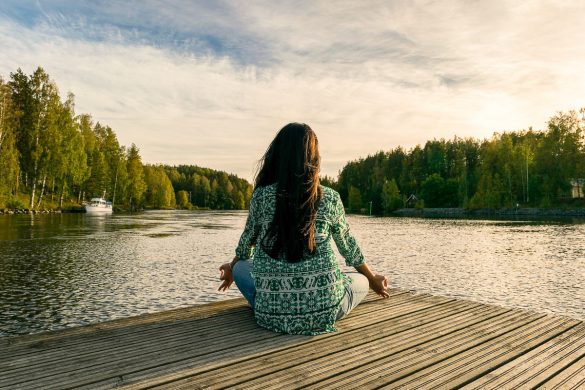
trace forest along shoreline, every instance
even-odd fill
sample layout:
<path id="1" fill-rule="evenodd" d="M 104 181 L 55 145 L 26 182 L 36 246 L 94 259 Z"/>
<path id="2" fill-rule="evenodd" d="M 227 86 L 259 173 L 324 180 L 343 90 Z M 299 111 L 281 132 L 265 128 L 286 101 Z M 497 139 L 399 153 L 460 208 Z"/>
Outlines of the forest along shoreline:
<path id="1" fill-rule="evenodd" d="M 103 197 L 112 202 L 114 211 L 138 211 L 146 209 L 184 209 L 243 210 L 248 209 L 254 186 L 245 179 L 229 173 L 192 165 L 143 164 L 138 146 L 121 146 L 113 129 L 92 119 L 90 114 L 75 114 L 74 94 L 68 93 L 64 101 L 55 83 L 40 66 L 32 75 L 26 75 L 20 68 L 5 81 L 0 74 L 0 208 L 3 214 L 46 213 L 50 210 L 77 211 L 91 198 Z M 347 163 L 335 178 L 323 176 L 320 183 L 338 191 L 348 212 L 375 215 L 440 216 L 582 216 L 585 206 L 585 108 L 557 113 L 549 119 L 544 130 L 529 129 L 496 133 L 489 139 L 460 138 L 432 140 L 407 150 L 399 146 L 389 151 L 382 151 Z"/>
<path id="2" fill-rule="evenodd" d="M 215 209 L 242 210 L 248 207 L 252 193 L 252 185 L 246 180 L 227 172 L 191 165 L 172 166 L 159 164 L 143 164 L 138 147 L 133 143 L 129 148 L 120 144 L 114 130 L 105 124 L 94 121 L 90 114 L 76 114 L 74 94 L 69 92 L 64 100 L 56 84 L 40 66 L 29 76 L 19 69 L 6 80 L 0 74 L 0 209 L 3 214 L 44 214 L 56 209 L 65 212 L 83 212 L 83 204 L 94 198 L 102 197 L 113 204 L 114 211 L 139 211 L 143 209 Z"/>

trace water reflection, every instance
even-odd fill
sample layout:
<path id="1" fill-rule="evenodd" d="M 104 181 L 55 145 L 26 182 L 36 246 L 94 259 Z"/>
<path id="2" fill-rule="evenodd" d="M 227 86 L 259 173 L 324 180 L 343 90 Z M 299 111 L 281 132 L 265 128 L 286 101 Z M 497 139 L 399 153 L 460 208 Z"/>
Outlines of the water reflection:
<path id="1" fill-rule="evenodd" d="M 217 265 L 231 258 L 246 218 L 246 212 L 210 212 L 158 211 L 131 215 L 89 216 L 82 214 L 0 216 L 0 336 L 61 328 L 213 301 L 238 296 L 236 290 L 224 295 L 217 292 Z M 584 281 L 585 225 L 582 221 L 500 221 L 449 219 L 377 218 L 350 216 L 350 224 L 368 260 L 374 268 L 388 274 L 393 286 L 423 292 L 465 298 L 483 302 L 557 313 L 585 319 L 585 298 Z"/>

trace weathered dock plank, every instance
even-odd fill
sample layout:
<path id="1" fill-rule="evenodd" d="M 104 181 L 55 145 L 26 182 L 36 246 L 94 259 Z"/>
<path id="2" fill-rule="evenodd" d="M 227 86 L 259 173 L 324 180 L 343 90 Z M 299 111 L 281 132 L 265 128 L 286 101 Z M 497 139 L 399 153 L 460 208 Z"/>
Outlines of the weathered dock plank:
<path id="1" fill-rule="evenodd" d="M 533 388 L 543 384 L 548 379 L 563 371 L 572 364 L 585 356 L 585 325 L 581 324 L 572 328 L 516 359 L 515 359 L 475 381 L 464 388 L 469 390 L 474 389 L 497 389 L 526 387 Z M 585 381 L 585 376 L 581 379 Z"/>
<path id="2" fill-rule="evenodd" d="M 251 310 L 239 299 L 146 315 L 53 332 L 0 339 L 0 388 L 36 389 L 101 388 L 122 387 L 128 389 L 159 388 L 189 389 L 194 388 L 314 388 L 448 388 L 483 389 L 518 388 L 569 389 L 585 388 L 585 323 L 574 319 L 488 305 L 456 299 L 393 290 L 389 299 L 380 301 L 371 295 L 349 317 L 339 322 L 337 332 L 316 336 L 283 335 L 264 330 L 255 324 Z"/>

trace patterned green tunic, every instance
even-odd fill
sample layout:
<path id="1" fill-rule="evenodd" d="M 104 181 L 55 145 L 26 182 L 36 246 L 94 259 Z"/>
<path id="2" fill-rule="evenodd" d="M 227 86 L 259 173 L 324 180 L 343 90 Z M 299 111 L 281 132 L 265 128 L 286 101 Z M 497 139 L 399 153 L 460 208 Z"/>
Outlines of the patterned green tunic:
<path id="1" fill-rule="evenodd" d="M 260 187 L 255 190 L 252 197 L 247 222 L 236 251 L 236 256 L 240 259 L 253 259 L 252 276 L 256 285 L 255 308 L 256 322 L 261 326 L 274 331 L 295 334 L 315 335 L 336 330 L 334 324 L 346 287 L 352 280 L 342 273 L 331 245 L 332 237 L 347 265 L 357 267 L 364 263 L 364 257 L 354 238 L 350 233 L 341 199 L 337 192 L 322 185 L 323 195 L 317 211 L 315 237 L 317 250 L 312 254 L 307 254 L 299 263 L 289 263 L 283 260 L 273 259 L 263 251 L 260 245 L 255 247 L 267 231 L 275 212 L 276 184 Z"/>

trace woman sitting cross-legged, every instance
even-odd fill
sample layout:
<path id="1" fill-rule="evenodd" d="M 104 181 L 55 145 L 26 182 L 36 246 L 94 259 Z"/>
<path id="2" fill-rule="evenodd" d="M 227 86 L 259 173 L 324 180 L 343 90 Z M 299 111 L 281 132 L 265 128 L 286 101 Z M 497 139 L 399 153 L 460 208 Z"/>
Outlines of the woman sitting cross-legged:
<path id="1" fill-rule="evenodd" d="M 388 282 L 385 276 L 372 274 L 347 224 L 343 205 L 338 193 L 332 189 L 319 184 L 320 159 L 317 138 L 312 129 L 306 124 L 290 123 L 280 130 L 262 158 L 255 182 L 255 189 L 251 201 L 246 225 L 240 239 L 233 262 L 220 265 L 220 290 L 225 291 L 234 281 L 253 309 L 257 323 L 264 328 L 279 332 L 312 335 L 334 331 L 334 323 L 347 315 L 367 294 L 370 288 L 382 297 L 386 298 Z M 332 238 L 347 265 L 355 267 L 358 272 L 342 273 L 331 245 Z"/>

